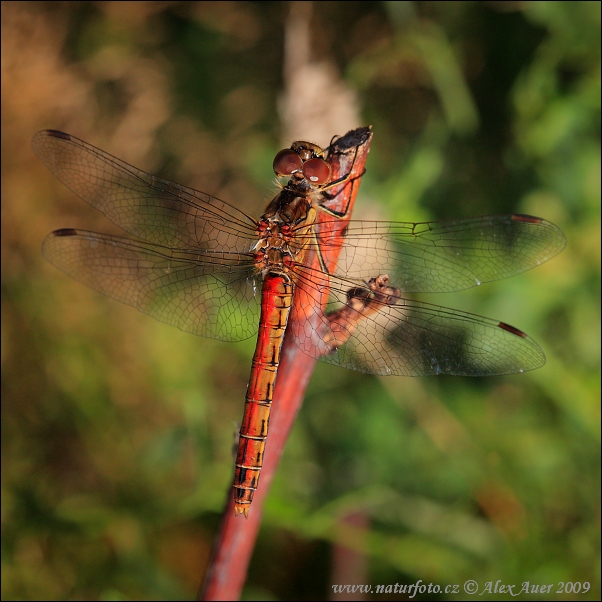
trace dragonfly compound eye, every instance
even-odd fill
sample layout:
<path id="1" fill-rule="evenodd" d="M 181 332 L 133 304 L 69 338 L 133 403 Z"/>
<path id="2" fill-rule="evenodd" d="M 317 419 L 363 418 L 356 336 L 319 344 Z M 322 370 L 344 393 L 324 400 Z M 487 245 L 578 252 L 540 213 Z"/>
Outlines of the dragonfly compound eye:
<path id="1" fill-rule="evenodd" d="M 303 165 L 303 174 L 312 184 L 321 185 L 328 183 L 331 177 L 331 167 L 327 162 L 319 158 L 315 158 L 306 161 Z"/>
<path id="2" fill-rule="evenodd" d="M 289 176 L 296 172 L 300 172 L 303 166 L 302 161 L 298 154 L 294 150 L 286 149 L 278 152 L 273 162 L 273 169 L 277 176 Z"/>

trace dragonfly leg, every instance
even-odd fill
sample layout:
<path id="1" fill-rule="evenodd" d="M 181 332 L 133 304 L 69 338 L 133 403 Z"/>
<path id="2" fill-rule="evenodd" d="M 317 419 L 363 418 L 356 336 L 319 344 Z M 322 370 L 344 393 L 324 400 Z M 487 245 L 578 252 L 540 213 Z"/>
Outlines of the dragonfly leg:
<path id="1" fill-rule="evenodd" d="M 328 214 L 338 218 L 344 218 L 348 216 L 350 203 L 353 196 L 351 193 L 347 195 L 347 203 L 345 207 L 342 211 L 337 211 L 327 207 L 324 205 L 320 205 L 321 209 Z M 365 168 L 361 174 L 352 177 L 350 172 L 340 178 L 329 184 L 328 188 L 338 185 L 347 181 L 352 184 L 357 180 L 361 180 L 366 171 Z M 335 198 L 339 195 L 333 195 L 327 192 L 323 192 L 323 198 L 327 201 Z"/>

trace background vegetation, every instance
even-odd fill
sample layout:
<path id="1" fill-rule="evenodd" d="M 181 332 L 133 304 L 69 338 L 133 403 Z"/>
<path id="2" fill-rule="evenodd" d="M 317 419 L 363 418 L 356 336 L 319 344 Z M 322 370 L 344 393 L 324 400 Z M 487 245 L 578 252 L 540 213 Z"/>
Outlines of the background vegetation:
<path id="1" fill-rule="evenodd" d="M 56 181 L 35 158 L 28 143 L 38 128 L 64 129 L 144 169 L 216 195 L 257 216 L 272 192 L 270 161 L 281 145 L 301 136 L 322 144 L 356 126 L 372 124 L 375 136 L 355 217 L 408 220 L 437 219 L 515 211 L 543 216 L 559 225 L 568 237 L 567 249 L 551 262 L 521 276 L 456 295 L 429 296 L 430 301 L 493 317 L 527 331 L 545 348 L 548 364 L 534 373 L 496 378 L 376 378 L 324 365 L 316 371 L 270 495 L 244 595 L 248 599 L 328 599 L 334 583 L 396 584 L 485 582 L 555 584 L 551 594 L 523 598 L 600 599 L 600 455 L 600 4 L 596 2 L 386 2 L 304 3 L 269 2 L 2 3 L 2 599 L 176 599 L 193 595 L 206 566 L 233 471 L 232 450 L 255 341 L 232 345 L 186 335 L 73 282 L 44 261 L 39 248 L 45 233 L 63 226 L 118 233 L 118 229 Z M 554 595 L 557 582 L 590 582 L 589 594 Z"/>

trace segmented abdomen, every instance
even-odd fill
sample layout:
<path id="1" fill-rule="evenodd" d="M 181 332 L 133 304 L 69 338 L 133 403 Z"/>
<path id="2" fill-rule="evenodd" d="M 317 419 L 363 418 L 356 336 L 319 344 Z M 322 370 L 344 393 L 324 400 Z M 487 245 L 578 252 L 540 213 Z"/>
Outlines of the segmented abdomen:
<path id="1" fill-rule="evenodd" d="M 234 482 L 235 494 L 235 514 L 244 514 L 247 518 L 254 492 L 257 488 L 262 465 L 274 390 L 282 345 L 292 302 L 293 286 L 290 278 L 281 274 L 268 274 L 264 279 L 262 291 L 261 314 L 259 331 L 245 403 L 245 408 L 240 433 Z"/>

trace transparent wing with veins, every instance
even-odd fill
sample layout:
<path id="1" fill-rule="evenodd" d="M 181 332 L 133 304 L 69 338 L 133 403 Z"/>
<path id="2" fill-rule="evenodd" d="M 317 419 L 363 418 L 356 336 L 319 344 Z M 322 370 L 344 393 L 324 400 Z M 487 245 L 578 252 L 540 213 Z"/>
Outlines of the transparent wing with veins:
<path id="1" fill-rule="evenodd" d="M 555 225 L 543 219 L 524 215 L 511 214 L 442 221 L 416 223 L 406 222 L 388 222 L 350 221 L 343 236 L 339 239 L 329 235 L 337 223 L 332 220 L 323 221 L 316 226 L 320 247 L 324 249 L 343 244 L 334 275 L 344 278 L 368 279 L 379 274 L 388 274 L 392 283 L 404 292 L 437 293 L 463 290 L 484 283 L 511 277 L 537 266 L 558 254 L 566 244 L 565 236 Z"/>
<path id="2" fill-rule="evenodd" d="M 226 341 L 241 341 L 256 334 L 260 313 L 260 297 L 262 281 L 251 258 L 244 261 L 216 251 L 199 252 L 192 250 L 171 249 L 150 243 L 75 229 L 63 229 L 51 233 L 45 238 L 42 248 L 44 256 L 57 267 L 70 276 L 99 292 L 132 306 L 158 320 L 177 327 L 186 332 Z"/>
<path id="3" fill-rule="evenodd" d="M 255 221 L 227 203 L 198 191 L 152 176 L 73 136 L 52 130 L 37 132 L 32 141 L 33 151 L 61 182 L 121 228 L 143 240 L 136 240 L 71 229 L 59 230 L 48 235 L 43 244 L 43 253 L 50 262 L 69 275 L 100 292 L 135 307 L 159 320 L 191 333 L 229 341 L 241 340 L 252 336 L 257 330 L 261 284 L 250 250 L 257 240 Z"/>
<path id="4" fill-rule="evenodd" d="M 500 322 L 469 313 L 408 299 L 385 278 L 386 289 L 382 293 L 374 292 L 373 283 L 384 275 L 364 281 L 354 281 L 300 269 L 303 274 L 297 285 L 299 294 L 313 300 L 327 297 L 326 311 L 318 317 L 305 316 L 305 321 L 295 322 L 295 341 L 304 352 L 323 361 L 362 372 L 384 375 L 418 376 L 444 374 L 474 376 L 486 376 L 524 372 L 541 367 L 545 362 L 545 356 L 536 342 L 518 329 Z M 312 303 L 303 300 L 292 312 L 303 312 L 302 308 Z"/>
<path id="5" fill-rule="evenodd" d="M 307 243 L 313 253 L 343 246 L 337 269 L 330 276 L 301 264 L 292 269 L 302 301 L 292 311 L 302 318 L 295 334 L 297 343 L 306 353 L 348 368 L 382 374 L 496 374 L 534 369 L 545 361 L 540 348 L 520 331 L 488 319 L 395 296 L 395 303 L 371 299 L 369 309 L 353 317 L 357 299 L 364 299 L 370 280 L 388 273 L 391 286 L 405 292 L 449 292 L 518 274 L 551 258 L 565 246 L 564 236 L 554 225 L 537 218 L 509 215 L 430 223 L 350 222 L 344 229 L 340 220 L 322 218 Z M 58 230 L 44 239 L 43 252 L 55 266 L 91 287 L 185 331 L 222 340 L 242 340 L 257 332 L 261 283 L 251 250 L 257 240 L 256 221 L 228 204 L 203 193 L 152 176 L 72 136 L 54 131 L 43 131 L 35 135 L 32 148 L 59 180 L 122 228 L 143 240 L 136 240 L 71 229 Z M 333 347 L 324 343 L 333 324 L 348 330 L 345 341 Z"/>
<path id="6" fill-rule="evenodd" d="M 342 247 L 334 275 L 328 276 L 319 271 L 298 266 L 301 294 L 326 304 L 326 317 L 313 328 L 299 328 L 296 337 L 301 348 L 310 355 L 320 355 L 323 361 L 370 373 L 411 375 L 450 374 L 478 376 L 521 372 L 537 368 L 545 363 L 545 357 L 537 343 L 520 331 L 506 324 L 464 312 L 403 298 L 401 294 L 411 292 L 453 292 L 515 275 L 537 266 L 558 254 L 566 244 L 565 236 L 556 226 L 540 218 L 524 215 L 499 215 L 448 221 L 419 223 L 350 221 L 340 237 L 331 235 L 338 228 L 335 220 L 322 220 L 316 227 L 316 239 L 321 250 Z M 371 293 L 370 282 L 380 275 L 387 275 L 387 284 L 397 292 L 390 297 L 374 295 L 369 312 L 355 300 Z M 323 342 L 337 326 L 347 333 L 344 342 L 329 349 Z"/>
<path id="7" fill-rule="evenodd" d="M 100 211 L 110 220 L 128 233 L 154 244 L 182 249 L 217 251 L 229 257 L 248 252 L 255 238 L 256 221 L 231 205 L 202 192 L 155 177 L 71 135 L 52 130 L 37 132 L 32 141 L 33 150 L 39 158 L 57 178 L 82 199 Z"/>

